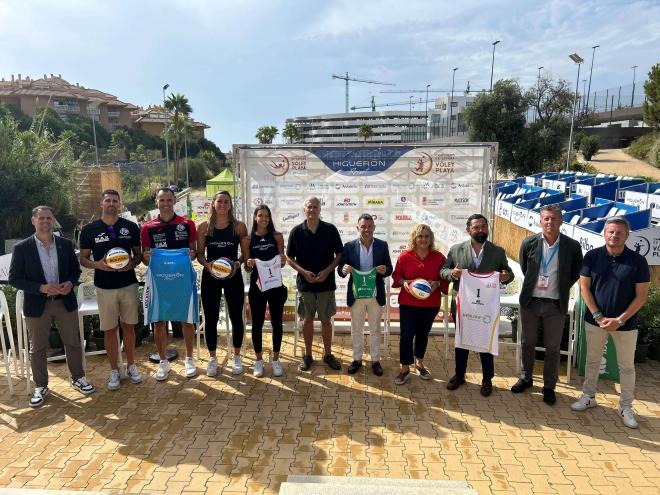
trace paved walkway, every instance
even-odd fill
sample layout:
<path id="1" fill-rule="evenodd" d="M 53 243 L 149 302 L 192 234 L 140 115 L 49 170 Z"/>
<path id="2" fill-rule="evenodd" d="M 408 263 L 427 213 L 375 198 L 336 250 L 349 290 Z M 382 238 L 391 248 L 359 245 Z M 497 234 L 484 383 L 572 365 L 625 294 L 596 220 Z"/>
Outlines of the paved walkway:
<path id="1" fill-rule="evenodd" d="M 286 334 L 283 355 L 287 374 L 281 378 L 253 379 L 250 366 L 242 376 L 232 377 L 227 367 L 217 378 L 184 379 L 180 361 L 174 367 L 168 382 L 158 384 L 151 375 L 156 367 L 145 360 L 151 345 L 139 349 L 141 371 L 150 375 L 142 385 L 123 384 L 120 392 L 105 391 L 106 365 L 103 356 L 89 358 L 89 378 L 100 388 L 96 394 L 85 398 L 67 386 L 65 365 L 50 363 L 52 392 L 42 409 L 30 410 L 23 390 L 11 398 L 4 375 L 0 380 L 0 487 L 13 487 L 141 493 L 275 493 L 289 474 L 466 480 L 481 493 L 616 493 L 657 494 L 660 489 L 660 364 L 652 362 L 638 366 L 637 406 L 640 430 L 625 429 L 616 413 L 617 396 L 611 383 L 601 383 L 598 399 L 602 407 L 578 415 L 569 410 L 569 404 L 577 397 L 581 378 L 558 385 L 558 403 L 552 408 L 542 403 L 538 387 L 530 394 L 513 395 L 507 390 L 515 382 L 513 348 L 507 347 L 496 361 L 495 393 L 486 400 L 479 395 L 480 374 L 468 374 L 469 383 L 453 394 L 444 388 L 453 368 L 452 359 L 445 360 L 442 337 L 433 337 L 426 361 L 435 378 L 427 383 L 415 376 L 404 386 L 393 385 L 396 360 L 384 360 L 386 375 L 377 379 L 366 365 L 354 378 L 344 373 L 350 357 L 349 336 L 338 336 L 334 350 L 344 363 L 344 372 L 332 372 L 318 362 L 310 373 L 298 373 L 292 354 L 292 335 Z M 391 337 L 391 356 L 398 356 L 398 337 Z M 470 369 L 477 370 L 478 358 L 471 356 Z M 201 372 L 206 366 L 205 357 L 198 365 Z"/>
<path id="2" fill-rule="evenodd" d="M 656 180 L 660 180 L 660 169 L 657 168 L 641 160 L 635 158 L 629 155 L 622 149 L 605 149 L 599 151 L 592 159 L 589 163 L 602 173 L 627 176 L 639 176 L 650 177 Z"/>

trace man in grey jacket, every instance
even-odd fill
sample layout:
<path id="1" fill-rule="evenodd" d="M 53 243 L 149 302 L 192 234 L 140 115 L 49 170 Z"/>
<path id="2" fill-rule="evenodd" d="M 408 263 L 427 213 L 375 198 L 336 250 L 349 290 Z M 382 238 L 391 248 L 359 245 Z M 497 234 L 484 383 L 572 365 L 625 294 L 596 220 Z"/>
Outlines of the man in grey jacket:
<path id="1" fill-rule="evenodd" d="M 456 301 L 462 270 L 466 269 L 475 273 L 488 273 L 496 271 L 500 273 L 500 282 L 507 283 L 514 279 L 514 274 L 509 266 L 504 249 L 488 241 L 488 221 L 482 214 L 474 214 L 468 217 L 466 231 L 470 236 L 470 240 L 455 245 L 451 247 L 444 265 L 441 271 L 441 279 L 453 281 L 451 311 L 453 320 L 456 321 Z M 450 390 L 455 390 L 465 383 L 465 374 L 467 369 L 469 350 L 455 347 L 455 374 L 449 381 L 446 387 Z M 480 355 L 482 366 L 482 379 L 481 394 L 488 397 L 492 392 L 492 379 L 494 375 L 494 358 L 492 354 L 483 352 Z"/>
<path id="2" fill-rule="evenodd" d="M 533 385 L 532 376 L 539 328 L 543 328 L 543 341 L 545 349 L 543 399 L 546 404 L 553 405 L 556 401 L 555 388 L 558 377 L 560 358 L 560 347 L 571 288 L 579 278 L 583 258 L 580 243 L 559 232 L 563 219 L 561 209 L 555 204 L 542 207 L 540 223 L 543 232 L 524 239 L 521 245 L 519 259 L 524 278 L 522 289 L 520 295 L 520 319 L 522 326 L 521 338 L 522 346 L 522 376 L 510 390 L 514 393 L 521 393 Z"/>

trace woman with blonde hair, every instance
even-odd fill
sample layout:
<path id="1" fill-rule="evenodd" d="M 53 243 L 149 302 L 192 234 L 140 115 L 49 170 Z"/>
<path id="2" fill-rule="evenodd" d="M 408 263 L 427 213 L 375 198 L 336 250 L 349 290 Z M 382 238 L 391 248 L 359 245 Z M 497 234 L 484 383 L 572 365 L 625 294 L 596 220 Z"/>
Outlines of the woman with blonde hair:
<path id="1" fill-rule="evenodd" d="M 414 364 L 418 375 L 425 380 L 431 379 L 431 374 L 424 365 L 423 361 L 428 343 L 428 337 L 434 320 L 439 310 L 441 293 L 447 294 L 448 282 L 440 279 L 440 271 L 445 261 L 445 256 L 435 248 L 433 232 L 428 225 L 419 224 L 412 227 L 407 249 L 399 257 L 392 275 L 394 288 L 401 288 L 398 300 L 400 311 L 400 359 L 401 369 L 395 379 L 395 384 L 400 385 L 406 383 L 410 375 L 410 366 Z M 432 291 L 427 299 L 419 299 L 410 294 L 409 285 L 414 279 L 423 279 L 430 283 Z"/>
<path id="2" fill-rule="evenodd" d="M 237 375 L 243 372 L 240 354 L 244 332 L 243 312 L 244 300 L 244 288 L 240 265 L 240 260 L 244 259 L 248 250 L 246 225 L 235 218 L 231 195 L 228 191 L 219 191 L 214 196 L 209 212 L 209 220 L 200 224 L 197 230 L 197 259 L 204 268 L 201 284 L 201 297 L 205 318 L 205 338 L 210 357 L 207 369 L 207 376 L 215 376 L 217 372 L 217 325 L 219 317 L 220 301 L 223 291 L 232 327 L 234 354 L 232 365 L 232 373 Z M 229 259 L 234 265 L 234 269 L 228 277 L 220 279 L 213 275 L 212 262 L 222 257 Z M 239 248 L 241 249 L 241 258 L 237 257 Z"/>

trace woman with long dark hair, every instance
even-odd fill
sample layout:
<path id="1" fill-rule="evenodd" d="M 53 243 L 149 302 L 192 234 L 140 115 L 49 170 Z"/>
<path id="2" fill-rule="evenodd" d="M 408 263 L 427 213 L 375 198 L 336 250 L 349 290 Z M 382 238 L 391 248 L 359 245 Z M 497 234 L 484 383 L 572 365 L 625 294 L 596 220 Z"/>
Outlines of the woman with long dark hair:
<path id="1" fill-rule="evenodd" d="M 237 375 L 243 372 L 240 354 L 244 333 L 243 311 L 244 301 L 244 287 L 240 267 L 240 260 L 244 259 L 247 248 L 247 229 L 245 224 L 235 218 L 231 195 L 228 191 L 219 191 L 214 196 L 209 212 L 209 220 L 200 224 L 197 231 L 197 259 L 204 267 L 201 284 L 201 297 L 205 319 L 205 338 L 210 357 L 207 369 L 207 376 L 215 376 L 217 372 L 217 326 L 219 317 L 220 301 L 223 291 L 231 323 L 234 352 L 232 364 L 232 373 Z M 212 262 L 222 257 L 229 259 L 235 266 L 230 276 L 220 279 L 213 275 Z M 241 258 L 238 257 L 239 246 L 241 250 Z"/>
<path id="2" fill-rule="evenodd" d="M 261 377 L 264 373 L 264 363 L 262 355 L 262 330 L 265 319 L 266 305 L 269 307 L 271 319 L 273 347 L 271 363 L 274 376 L 281 376 L 283 371 L 279 358 L 283 332 L 283 311 L 287 296 L 287 288 L 282 284 L 281 269 L 285 264 L 286 260 L 284 253 L 284 242 L 282 234 L 275 230 L 270 209 L 265 204 L 254 209 L 252 229 L 249 238 L 249 248 L 245 265 L 247 270 L 251 272 L 250 286 L 248 296 L 252 317 L 252 340 L 257 360 L 254 367 L 254 377 Z"/>

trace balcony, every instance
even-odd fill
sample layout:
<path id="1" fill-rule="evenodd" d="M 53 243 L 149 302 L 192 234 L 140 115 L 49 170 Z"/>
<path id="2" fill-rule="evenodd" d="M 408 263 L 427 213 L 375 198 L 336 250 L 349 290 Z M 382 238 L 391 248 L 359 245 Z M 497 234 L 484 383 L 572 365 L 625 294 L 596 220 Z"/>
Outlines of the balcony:
<path id="1" fill-rule="evenodd" d="M 109 111 L 107 112 L 108 118 L 119 118 L 120 116 L 120 111 Z"/>

